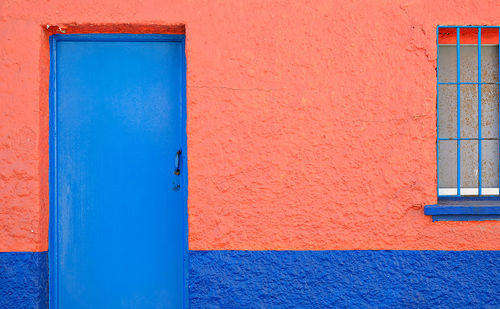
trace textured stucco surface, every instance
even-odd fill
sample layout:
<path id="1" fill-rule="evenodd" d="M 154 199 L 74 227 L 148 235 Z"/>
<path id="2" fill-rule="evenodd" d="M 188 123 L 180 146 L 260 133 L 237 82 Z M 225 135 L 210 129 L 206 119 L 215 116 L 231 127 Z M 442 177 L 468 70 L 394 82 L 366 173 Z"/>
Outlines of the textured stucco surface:
<path id="1" fill-rule="evenodd" d="M 500 276 L 497 270 L 500 259 L 500 251 L 463 251 L 457 252 L 427 251 L 238 251 L 191 251 L 190 256 L 190 280 L 189 284 L 190 306 L 196 308 L 416 308 L 500 308 L 500 299 L 497 294 L 500 289 Z"/>
<path id="2" fill-rule="evenodd" d="M 409 307 L 428 308 L 497 308 L 500 304 L 498 293 L 500 286 L 500 278 L 497 267 L 500 262 L 500 251 L 468 251 L 454 252 L 432 251 L 190 251 L 189 288 L 189 301 L 192 308 L 276 307 L 287 308 L 328 306 L 333 304 L 337 307 L 354 307 L 405 308 Z M 47 308 L 48 292 L 47 252 L 9 252 L 0 254 L 0 308 Z"/>
<path id="3" fill-rule="evenodd" d="M 444 250 L 499 249 L 500 229 L 498 222 L 434 222 L 423 214 L 423 205 L 436 202 L 435 123 L 436 119 L 436 25 L 441 24 L 498 24 L 500 2 L 478 0 L 456 1 L 228 1 L 224 2 L 103 0 L 89 1 L 34 1 L 4 0 L 0 3 L 0 251 L 42 251 L 47 249 L 48 203 L 48 77 L 49 59 L 47 23 L 66 31 L 64 24 L 106 24 L 106 32 L 114 24 L 169 25 L 186 24 L 189 193 L 189 245 L 191 249 L 290 249 L 439 249 Z"/>
<path id="4" fill-rule="evenodd" d="M 415 307 L 422 308 L 498 308 L 500 304 L 498 293 L 500 286 L 500 277 L 497 270 L 500 259 L 500 251 L 463 251 L 455 252 L 433 251 L 189 251 L 189 301 L 192 308 L 276 307 L 285 308 L 332 306 L 350 308 L 358 307 L 401 308 Z M 0 254 L 0 308 L 47 308 L 48 292 L 47 252 L 9 252 Z"/>
<path id="5" fill-rule="evenodd" d="M 48 267 L 47 252 L 0 252 L 0 308 L 5 309 L 16 309 L 20 308 L 27 309 L 39 309 L 48 308 Z"/>

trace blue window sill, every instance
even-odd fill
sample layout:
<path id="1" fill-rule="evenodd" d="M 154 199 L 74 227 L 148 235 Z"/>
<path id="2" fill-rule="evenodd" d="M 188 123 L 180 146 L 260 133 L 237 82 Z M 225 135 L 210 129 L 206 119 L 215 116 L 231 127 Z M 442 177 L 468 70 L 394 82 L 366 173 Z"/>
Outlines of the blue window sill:
<path id="1" fill-rule="evenodd" d="M 438 204 L 426 205 L 424 209 L 424 214 L 432 216 L 433 221 L 476 221 L 495 220 L 500 221 L 500 200 L 496 198 L 438 198 Z"/>

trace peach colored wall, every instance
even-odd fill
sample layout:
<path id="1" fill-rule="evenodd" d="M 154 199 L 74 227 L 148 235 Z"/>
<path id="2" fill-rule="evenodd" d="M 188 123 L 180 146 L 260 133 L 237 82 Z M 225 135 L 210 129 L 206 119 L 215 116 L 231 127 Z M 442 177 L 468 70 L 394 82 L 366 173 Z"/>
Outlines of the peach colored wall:
<path id="1" fill-rule="evenodd" d="M 64 0 L 42 1 L 1 0 L 0 5 L 0 251 L 47 251 L 48 195 L 47 171 L 48 167 L 47 139 L 48 131 L 48 33 L 45 24 L 97 24 L 186 25 L 189 176 L 189 249 L 312 249 L 430 249 L 451 250 L 500 249 L 500 222 L 434 222 L 423 214 L 423 205 L 436 202 L 436 71 L 436 25 L 477 24 L 500 25 L 500 2 L 479 0 L 457 1 L 195 1 L 152 1 L 118 0 L 70 1 Z"/>

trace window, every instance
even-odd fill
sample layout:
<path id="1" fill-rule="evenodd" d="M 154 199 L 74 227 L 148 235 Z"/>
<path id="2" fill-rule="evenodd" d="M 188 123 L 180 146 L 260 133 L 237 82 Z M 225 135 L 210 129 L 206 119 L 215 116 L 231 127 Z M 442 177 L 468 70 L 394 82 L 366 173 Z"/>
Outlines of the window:
<path id="1" fill-rule="evenodd" d="M 452 220 L 471 220 L 500 219 L 500 172 L 499 158 L 500 154 L 499 97 L 499 27 L 483 26 L 439 26 L 437 30 L 438 57 L 437 70 L 437 129 L 438 205 L 426 205 L 426 215 L 441 216 L 433 219 Z"/>

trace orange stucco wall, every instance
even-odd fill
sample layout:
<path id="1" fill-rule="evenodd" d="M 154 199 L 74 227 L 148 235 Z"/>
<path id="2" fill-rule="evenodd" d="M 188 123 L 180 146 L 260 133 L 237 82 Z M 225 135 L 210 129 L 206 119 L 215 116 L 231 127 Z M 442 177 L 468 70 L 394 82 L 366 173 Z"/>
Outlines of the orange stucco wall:
<path id="1" fill-rule="evenodd" d="M 423 205 L 436 202 L 436 26 L 461 24 L 500 25 L 500 3 L 477 0 L 461 1 L 243 1 L 135 1 L 131 0 L 67 1 L 34 1 L 4 0 L 0 3 L 0 251 L 47 251 L 48 227 L 48 36 L 57 29 L 46 24 L 93 32 L 161 31 L 163 24 L 175 32 L 185 26 L 186 37 L 189 174 L 189 249 L 283 249 L 298 250 L 349 249 L 500 250 L 500 224 L 496 222 L 434 222 L 423 214 Z"/>

